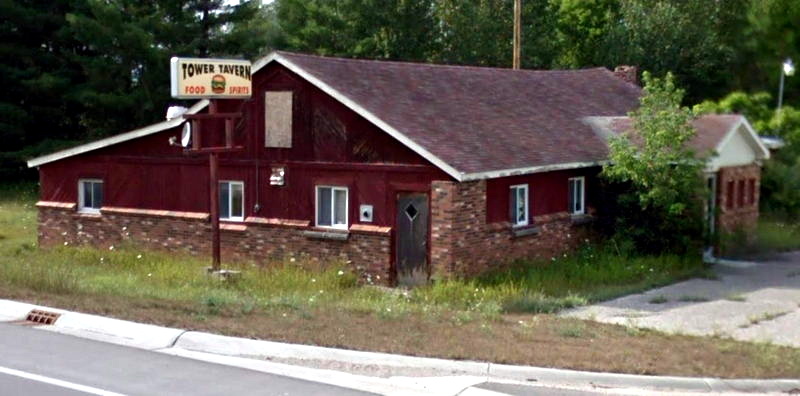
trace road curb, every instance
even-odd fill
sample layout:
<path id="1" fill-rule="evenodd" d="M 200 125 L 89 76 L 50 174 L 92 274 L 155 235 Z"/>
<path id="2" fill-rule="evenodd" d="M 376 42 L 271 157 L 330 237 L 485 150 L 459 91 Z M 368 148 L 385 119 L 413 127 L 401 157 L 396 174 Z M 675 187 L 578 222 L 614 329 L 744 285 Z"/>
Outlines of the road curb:
<path id="1" fill-rule="evenodd" d="M 7 300 L 0 300 L 0 322 L 25 320 L 27 313 L 35 309 L 61 314 L 59 318 L 51 325 L 36 326 L 39 328 L 60 333 L 121 345 L 151 350 L 171 347 L 185 330 L 158 326 L 121 320 L 95 315 L 86 314 Z"/>
<path id="2" fill-rule="evenodd" d="M 557 387 L 632 388 L 666 392 L 722 393 L 786 393 L 800 390 L 800 379 L 778 379 L 772 380 L 701 378 L 697 377 L 655 376 L 592 372 L 525 366 L 518 366 L 470 361 L 461 361 L 331 348 L 224 336 L 208 333 L 169 328 L 67 311 L 7 300 L 0 300 L 0 322 L 22 320 L 32 308 L 63 313 L 54 325 L 40 326 L 40 328 L 86 338 L 146 349 L 159 349 L 178 348 L 183 350 L 235 357 L 250 358 L 336 370 L 354 371 L 382 377 L 413 376 L 478 376 L 493 380 L 506 380 Z"/>

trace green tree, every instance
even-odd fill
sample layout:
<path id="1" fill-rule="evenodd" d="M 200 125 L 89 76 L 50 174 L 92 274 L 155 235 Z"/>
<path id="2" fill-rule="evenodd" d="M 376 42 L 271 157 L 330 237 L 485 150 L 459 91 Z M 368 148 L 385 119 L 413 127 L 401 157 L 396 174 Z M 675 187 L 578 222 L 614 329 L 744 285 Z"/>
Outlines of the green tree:
<path id="1" fill-rule="evenodd" d="M 282 29 L 286 36 L 286 48 L 290 50 L 334 56 L 426 61 L 430 59 L 436 45 L 436 28 L 431 3 L 427 1 L 395 0 L 386 1 L 374 0 L 343 0 L 339 1 L 319 0 L 277 0 L 277 14 Z"/>
<path id="2" fill-rule="evenodd" d="M 699 99 L 718 95 L 728 90 L 731 77 L 728 65 L 733 61 L 734 51 L 721 30 L 722 26 L 727 26 L 731 14 L 726 10 L 730 2 L 711 2 L 703 0 L 689 1 L 649 0 L 620 0 L 619 13 L 609 28 L 598 56 L 599 63 L 611 68 L 621 64 L 637 65 L 657 75 L 673 72 L 679 84 L 690 89 L 687 93 L 687 100 L 696 103 Z"/>
<path id="3" fill-rule="evenodd" d="M 0 5 L 0 79 L 3 88 L 0 92 L 0 138 L 4 142 L 0 155 L 0 180 L 18 178 L 22 175 L 35 175 L 35 172 L 26 171 L 24 156 L 37 155 L 62 146 L 67 141 L 80 138 L 82 130 L 78 116 L 83 110 L 83 105 L 74 97 L 74 88 L 85 80 L 78 65 L 65 58 L 64 54 L 80 51 L 80 44 L 65 31 L 66 24 L 65 13 L 82 8 L 82 1 L 71 1 L 1 0 Z M 48 138 L 51 144 L 38 144 Z"/>
<path id="4" fill-rule="evenodd" d="M 630 190 L 622 196 L 623 213 L 617 226 L 622 233 L 633 238 L 639 248 L 646 250 L 680 250 L 695 246 L 702 232 L 702 217 L 699 197 L 703 187 L 700 175 L 705 163 L 686 145 L 697 133 L 691 125 L 692 111 L 680 105 L 684 92 L 676 87 L 674 77 L 668 73 L 664 79 L 655 78 L 645 71 L 643 78 L 645 85 L 639 108 L 630 114 L 633 121 L 632 131 L 612 138 L 610 142 L 610 165 L 605 166 L 602 173 L 609 181 L 625 184 Z"/>
<path id="5" fill-rule="evenodd" d="M 82 45 L 83 51 L 70 55 L 71 61 L 80 65 L 86 81 L 75 88 L 76 96 L 86 109 L 81 116 L 81 122 L 91 138 L 116 133 L 162 119 L 168 103 L 173 102 L 169 95 L 169 57 L 174 56 L 213 56 L 250 58 L 268 51 L 269 45 L 266 41 L 270 34 L 269 15 L 257 0 L 243 1 L 234 6 L 224 5 L 221 0 L 200 0 L 186 1 L 162 0 L 145 2 L 134 0 L 87 0 L 88 7 L 66 15 L 70 31 Z"/>

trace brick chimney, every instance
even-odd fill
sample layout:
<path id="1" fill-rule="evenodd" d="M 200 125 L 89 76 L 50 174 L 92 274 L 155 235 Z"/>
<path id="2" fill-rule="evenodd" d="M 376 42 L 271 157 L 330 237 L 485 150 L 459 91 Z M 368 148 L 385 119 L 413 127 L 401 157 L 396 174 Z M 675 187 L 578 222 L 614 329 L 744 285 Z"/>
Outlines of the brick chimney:
<path id="1" fill-rule="evenodd" d="M 618 77 L 632 84 L 639 85 L 638 72 L 638 67 L 634 66 L 622 65 L 615 67 L 615 68 L 613 73 Z"/>

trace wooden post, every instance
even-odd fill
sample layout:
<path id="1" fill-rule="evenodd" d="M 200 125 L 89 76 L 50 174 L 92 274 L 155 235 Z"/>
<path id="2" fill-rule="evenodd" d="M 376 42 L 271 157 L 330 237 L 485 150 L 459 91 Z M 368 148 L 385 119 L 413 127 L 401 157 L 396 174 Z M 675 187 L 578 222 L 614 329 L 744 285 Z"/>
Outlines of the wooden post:
<path id="1" fill-rule="evenodd" d="M 210 187 L 209 212 L 210 216 L 212 233 L 212 272 L 218 272 L 221 268 L 220 236 L 219 213 L 219 192 L 218 169 L 218 153 L 212 151 L 209 155 L 209 179 Z M 210 100 L 209 105 L 209 114 L 213 114 L 217 113 L 217 104 L 215 100 Z"/>
<path id="2" fill-rule="evenodd" d="M 212 233 L 212 271 L 215 272 L 219 271 L 221 267 L 220 240 L 219 209 L 218 160 L 218 154 L 213 152 L 209 154 L 210 196 L 210 213 Z"/>
<path id="3" fill-rule="evenodd" d="M 513 55 L 512 68 L 516 70 L 521 68 L 521 17 L 522 9 L 521 0 L 514 0 L 514 18 L 513 41 Z"/>

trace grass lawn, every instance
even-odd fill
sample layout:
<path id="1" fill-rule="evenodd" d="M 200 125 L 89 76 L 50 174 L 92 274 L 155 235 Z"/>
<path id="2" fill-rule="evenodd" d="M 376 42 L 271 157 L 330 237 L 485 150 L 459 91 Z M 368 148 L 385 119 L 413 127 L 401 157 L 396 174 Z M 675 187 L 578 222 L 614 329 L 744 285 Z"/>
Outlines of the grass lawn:
<path id="1" fill-rule="evenodd" d="M 731 377 L 800 377 L 800 350 L 763 344 L 751 344 L 721 339 L 672 335 L 558 317 L 552 314 L 560 309 L 668 283 L 683 278 L 706 274 L 698 260 L 671 256 L 627 258 L 588 246 L 571 256 L 556 258 L 546 263 L 517 262 L 511 270 L 470 281 L 444 281 L 410 291 L 384 289 L 358 283 L 358 276 L 341 263 L 332 262 L 324 269 L 290 257 L 264 268 L 248 263 L 229 264 L 244 271 L 241 280 L 227 283 L 207 278 L 203 273 L 207 260 L 122 246 L 102 250 L 70 246 L 41 250 L 36 247 L 36 217 L 34 188 L 29 185 L 8 185 L 0 188 L 0 298 L 14 299 L 132 320 L 247 337 L 404 354 L 612 372 Z"/>
<path id="2" fill-rule="evenodd" d="M 727 236 L 723 241 L 726 251 L 725 255 L 732 257 L 769 259 L 777 253 L 795 250 L 800 250 L 800 222 L 793 222 L 767 215 L 762 215 L 759 221 L 757 231 L 754 240 L 748 241 L 744 235 L 736 234 Z"/>

